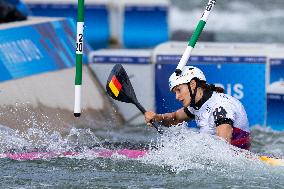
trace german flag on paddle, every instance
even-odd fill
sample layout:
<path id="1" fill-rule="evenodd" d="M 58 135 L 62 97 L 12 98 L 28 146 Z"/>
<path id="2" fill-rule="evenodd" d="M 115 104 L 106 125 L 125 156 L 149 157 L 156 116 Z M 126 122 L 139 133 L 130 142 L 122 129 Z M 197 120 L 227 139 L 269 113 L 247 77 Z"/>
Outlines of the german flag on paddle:
<path id="1" fill-rule="evenodd" d="M 106 83 L 106 88 L 107 92 L 113 99 L 128 103 L 132 103 L 137 101 L 135 93 L 128 76 L 121 64 L 116 64 L 113 68 L 108 78 L 107 85 Z"/>
<path id="2" fill-rule="evenodd" d="M 108 85 L 108 86 L 113 94 L 117 97 L 118 97 L 119 93 L 122 88 L 122 85 L 121 84 L 115 75 L 113 75 L 111 80 Z"/>
<path id="3" fill-rule="evenodd" d="M 114 99 L 119 101 L 128 103 L 132 103 L 144 114 L 146 111 L 144 107 L 139 103 L 136 97 L 135 92 L 130 81 L 128 76 L 126 72 L 121 64 L 116 64 L 113 68 L 108 78 L 108 80 L 106 86 L 106 90 L 108 94 L 109 95 Z M 163 129 L 161 127 L 158 122 L 152 121 L 151 120 L 152 125 L 156 128 L 158 132 L 162 134 L 163 133 Z"/>

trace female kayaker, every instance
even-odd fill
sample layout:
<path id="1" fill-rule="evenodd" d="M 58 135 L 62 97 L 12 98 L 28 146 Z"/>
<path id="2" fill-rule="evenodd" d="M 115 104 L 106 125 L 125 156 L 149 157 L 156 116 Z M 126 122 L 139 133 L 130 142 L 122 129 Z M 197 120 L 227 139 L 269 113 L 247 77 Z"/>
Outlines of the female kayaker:
<path id="1" fill-rule="evenodd" d="M 174 112 L 162 114 L 157 114 L 151 111 L 148 111 L 144 114 L 146 123 L 148 124 L 152 121 L 157 121 L 168 127 L 176 125 L 184 121 L 195 120 L 200 131 L 201 132 L 216 135 L 222 138 L 231 144 L 242 149 L 248 150 L 251 144 L 249 124 L 246 112 L 241 102 L 235 98 L 227 94 L 224 94 L 224 89 L 216 86 L 207 84 L 205 76 L 201 70 L 192 66 L 185 66 L 180 76 L 178 76 L 174 72 L 169 79 L 169 86 L 171 91 L 175 93 L 177 99 L 183 104 L 183 108 L 179 109 Z"/>

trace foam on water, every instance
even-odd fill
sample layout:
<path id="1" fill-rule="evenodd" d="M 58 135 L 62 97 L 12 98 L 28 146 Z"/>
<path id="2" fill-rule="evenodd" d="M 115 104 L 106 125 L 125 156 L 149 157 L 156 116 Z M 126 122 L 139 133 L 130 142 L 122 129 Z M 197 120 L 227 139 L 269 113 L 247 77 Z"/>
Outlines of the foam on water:
<path id="1" fill-rule="evenodd" d="M 180 127 L 172 128 L 163 135 L 158 145 L 158 149 L 151 150 L 147 155 L 140 160 L 146 164 L 152 164 L 161 166 L 166 168 L 167 166 L 172 172 L 179 173 L 183 171 L 199 170 L 214 173 L 216 172 L 236 176 L 240 173 L 247 174 L 258 172 L 262 174 L 268 174 L 275 172 L 273 168 L 260 161 L 257 155 L 248 151 L 239 149 L 227 144 L 226 142 L 217 137 L 213 137 L 206 134 L 197 133 L 194 131 L 182 126 Z"/>
<path id="2" fill-rule="evenodd" d="M 27 144 L 34 148 L 31 135 L 40 135 L 44 142 L 35 144 L 44 148 L 43 144 L 48 145 L 43 149 L 48 152 L 46 158 L 40 158 L 40 164 L 38 161 L 22 162 L 18 162 L 1 159 L 3 167 L 9 161 L 10 166 L 17 166 L 16 170 L 10 170 L 9 166 L 4 168 L 4 174 L 18 174 L 17 179 L 22 175 L 19 171 L 24 173 L 29 172 L 35 172 L 35 175 L 43 175 L 44 178 L 50 177 L 53 178 L 51 182 L 55 185 L 59 182 L 58 175 L 65 175 L 60 182 L 65 182 L 67 178 L 69 183 L 77 183 L 81 178 L 85 181 L 92 181 L 92 185 L 97 184 L 97 179 L 93 180 L 93 175 L 100 175 L 102 180 L 103 186 L 124 186 L 129 184 L 129 178 L 133 179 L 138 182 L 133 185 L 137 187 L 137 183 L 140 183 L 139 187 L 133 188 L 140 188 L 145 185 L 150 186 L 186 188 L 190 186 L 193 188 L 199 188 L 203 186 L 206 188 L 214 188 L 225 185 L 231 188 L 244 187 L 258 188 L 260 186 L 271 188 L 271 186 L 283 186 L 284 167 L 273 167 L 260 162 L 256 156 L 248 152 L 244 152 L 229 145 L 225 142 L 216 137 L 198 133 L 184 126 L 169 128 L 155 143 L 155 147 L 151 149 L 141 158 L 133 159 L 112 149 L 105 152 L 111 154 L 108 156 L 101 156 L 100 153 L 109 149 L 104 148 L 99 145 L 95 148 L 88 148 L 90 144 L 100 143 L 93 132 L 87 129 L 77 129 L 73 128 L 67 136 L 63 137 L 57 133 L 47 132 L 38 128 L 33 128 L 24 135 L 19 134 L 13 137 L 11 141 L 22 139 Z M 260 137 L 270 136 L 270 131 L 259 128 L 252 130 L 255 132 L 261 132 Z M 80 146 L 79 153 L 72 151 L 76 146 Z M 14 131 L 4 127 L 0 130 L 9 130 L 11 134 Z M 67 152 L 71 149 L 70 153 L 60 153 L 56 154 L 57 151 Z M 25 170 L 19 168 L 18 164 L 25 166 Z M 120 178 L 123 179 L 127 178 L 124 183 L 120 183 Z M 8 147 L 9 141 L 1 141 L 7 144 L 6 148 Z M 153 145 L 151 141 L 147 141 L 150 147 Z M 37 181 L 37 177 L 32 176 L 33 180 Z M 85 178 L 79 175 L 84 172 Z M 50 183 L 46 179 L 42 183 Z M 273 143 L 273 138 L 267 142 Z M 74 170 L 79 170 L 75 175 Z M 281 134 L 277 133 L 280 139 Z M 51 153 L 55 151 L 55 156 Z M 51 171 L 46 174 L 46 170 Z M 11 181 L 6 185 L 10 185 L 12 181 Z M 202 186 L 198 185 L 202 182 Z M 261 140 L 261 138 L 255 140 Z"/>
<path id="3" fill-rule="evenodd" d="M 18 132 L 11 129 L 2 125 L 0 125 L 0 152 L 2 152 L 6 151 L 10 149 L 20 149 L 24 147 L 29 147 L 30 145 L 30 143 L 22 137 L 21 136 Z"/>
<path id="4" fill-rule="evenodd" d="M 155 165 L 164 169 L 168 169 L 172 172 L 177 173 L 193 170 L 228 173 L 229 172 L 244 172 L 248 173 L 253 172 L 266 171 L 271 172 L 271 168 L 259 160 L 257 156 L 252 153 L 233 147 L 217 137 L 205 134 L 198 133 L 194 130 L 188 129 L 186 125 L 177 127 L 173 127 L 167 130 L 155 143 L 155 148 L 150 149 L 146 155 L 140 158 L 137 158 L 137 162 L 140 162 L 146 165 Z M 42 150 L 46 152 L 63 152 L 72 151 L 80 146 L 80 153 L 76 154 L 62 156 L 58 155 L 53 157 L 60 157 L 80 159 L 86 159 L 90 160 L 102 157 L 96 151 L 90 150 L 89 146 L 96 146 L 97 149 L 103 149 L 101 142 L 90 129 L 80 129 L 72 128 L 69 134 L 64 137 L 56 132 L 47 132 L 43 129 L 35 128 L 31 128 L 25 133 L 20 133 L 1 125 L 0 130 L 0 135 L 1 153 L 14 149 L 18 152 L 28 152 L 34 149 Z M 283 132 L 277 132 L 261 127 L 254 127 L 253 132 L 254 140 L 253 151 L 262 154 L 277 154 L 283 158 L 283 148 L 284 144 L 283 137 Z M 115 152 L 108 157 L 116 160 L 130 161 L 128 157 Z M 36 135 L 36 140 L 41 139 L 40 143 L 34 141 Z M 154 144 L 149 141 L 149 146 Z"/>
<path id="5" fill-rule="evenodd" d="M 162 137 L 160 142 L 158 146 L 158 150 L 152 150 L 149 155 L 145 157 L 143 161 L 147 163 L 151 163 L 166 166 L 170 166 L 172 171 L 177 172 L 185 170 L 196 169 L 207 169 L 211 166 L 214 166 L 218 164 L 230 165 L 234 164 L 239 165 L 239 162 L 235 160 L 238 158 L 242 164 L 246 158 L 238 149 L 233 148 L 220 139 L 204 134 L 200 134 L 185 127 L 181 126 L 179 127 L 173 128 L 168 131 Z"/>
<path id="6" fill-rule="evenodd" d="M 65 152 L 70 150 L 74 150 L 74 148 L 80 147 L 85 148 L 96 145 L 99 146 L 100 143 L 98 138 L 95 135 L 90 129 L 82 129 L 72 128 L 68 134 L 64 137 L 59 133 L 55 131 L 51 132 L 52 131 L 47 131 L 43 128 L 34 127 L 30 128 L 25 132 L 20 132 L 16 130 L 13 130 L 9 128 L 4 126 L 0 126 L 0 151 L 1 153 L 12 150 L 18 152 L 27 152 L 35 150 L 39 151 L 52 152 Z"/>
<path id="7" fill-rule="evenodd" d="M 278 157 L 283 158 L 284 156 L 284 131 L 281 132 L 279 131 L 272 130 L 271 128 L 260 126 L 254 126 L 252 130 L 253 141 L 252 145 L 253 147 L 253 151 L 260 154 L 269 154 Z"/>

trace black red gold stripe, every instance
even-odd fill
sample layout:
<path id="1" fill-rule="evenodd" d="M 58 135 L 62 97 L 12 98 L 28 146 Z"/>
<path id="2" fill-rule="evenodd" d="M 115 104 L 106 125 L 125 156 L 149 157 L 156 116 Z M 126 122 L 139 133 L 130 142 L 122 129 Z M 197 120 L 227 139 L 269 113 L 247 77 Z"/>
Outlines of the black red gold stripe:
<path id="1" fill-rule="evenodd" d="M 109 84 L 110 85 L 108 85 L 112 92 L 117 98 L 122 87 L 121 83 L 119 82 L 115 75 L 114 75 L 111 80 Z"/>

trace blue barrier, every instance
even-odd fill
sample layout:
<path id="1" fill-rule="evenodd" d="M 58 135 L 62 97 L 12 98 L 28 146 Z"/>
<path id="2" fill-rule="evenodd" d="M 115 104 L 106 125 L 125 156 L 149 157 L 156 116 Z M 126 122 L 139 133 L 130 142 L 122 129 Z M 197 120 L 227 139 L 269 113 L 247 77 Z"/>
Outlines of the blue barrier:
<path id="1" fill-rule="evenodd" d="M 74 22 L 70 19 L 53 19 L 51 21 L 46 20 L 36 24 L 30 24 L 0 30 L 0 82 L 2 81 L 19 78 L 49 71 L 72 67 L 75 65 L 75 27 Z M 85 52 L 89 51 L 87 44 L 85 44 Z M 85 62 L 87 57 L 85 56 Z"/>
<path id="2" fill-rule="evenodd" d="M 124 47 L 129 48 L 146 48 L 153 47 L 163 42 L 168 41 L 169 37 L 168 14 L 168 6 L 157 6 L 145 7 L 141 6 L 127 5 L 124 11 L 123 36 L 123 43 Z"/>
<path id="3" fill-rule="evenodd" d="M 247 112 L 250 125 L 260 124 L 264 124 L 265 110 L 265 69 L 266 57 L 252 57 L 230 56 L 193 56 L 190 60 L 190 65 L 199 67 L 205 74 L 208 82 L 221 85 L 225 89 L 227 93 L 239 99 L 243 104 Z M 169 56 L 171 55 L 161 56 L 156 56 L 155 81 L 155 98 L 156 110 L 158 113 L 162 113 L 174 111 L 179 108 L 181 108 L 181 104 L 175 99 L 175 95 L 169 91 L 168 82 L 168 78 L 174 71 L 177 65 L 171 62 L 177 62 L 182 56 Z"/>
<path id="4" fill-rule="evenodd" d="M 94 51 L 90 53 L 89 54 L 89 62 L 92 63 L 99 63 L 106 64 L 104 63 L 113 64 L 119 63 L 126 64 L 131 64 L 135 65 L 146 64 L 150 64 L 151 62 L 151 54 L 152 50 L 148 49 L 103 49 L 101 50 Z"/>
<path id="5" fill-rule="evenodd" d="M 93 49 L 105 48 L 108 47 L 110 38 L 109 14 L 108 10 L 107 5 L 99 4 L 95 5 L 91 4 L 85 4 L 85 25 L 84 36 Z M 28 4 L 28 5 L 32 12 L 36 16 L 62 17 L 68 17 L 72 18 L 75 22 L 77 19 L 77 4 L 50 4 L 42 3 L 40 4 Z"/>
<path id="6" fill-rule="evenodd" d="M 90 62 L 97 63 L 104 63 L 102 64 L 108 63 L 112 63 L 116 64 L 116 63 L 133 64 L 138 64 L 136 65 L 143 64 L 149 64 L 150 62 L 150 57 L 144 56 L 125 56 L 109 56 L 93 55 L 90 61 Z"/>
<path id="7" fill-rule="evenodd" d="M 267 125 L 272 128 L 272 129 L 281 131 L 284 130 L 284 109 L 283 111 L 284 103 L 284 59 L 276 58 L 272 58 L 274 59 L 270 59 L 269 69 L 270 71 L 270 83 L 268 87 L 267 100 Z"/>
<path id="8" fill-rule="evenodd" d="M 284 94 L 267 93 L 267 126 L 268 126 L 274 130 L 283 131 L 284 127 L 284 113 L 283 109 L 284 105 Z"/>
<path id="9" fill-rule="evenodd" d="M 281 80 L 281 79 L 284 80 L 284 59 L 270 59 L 270 83 L 271 83 Z"/>

